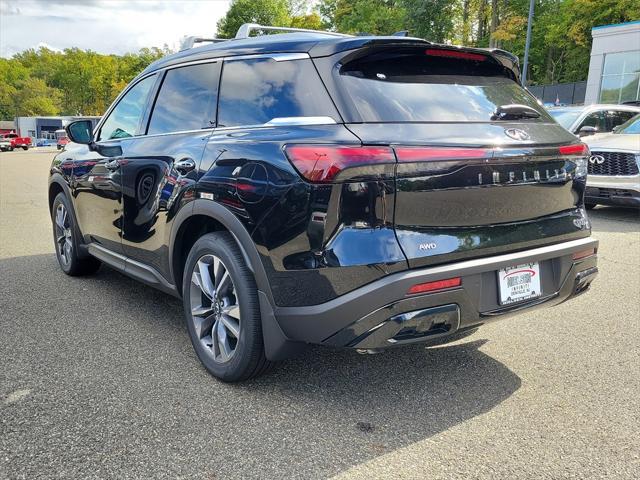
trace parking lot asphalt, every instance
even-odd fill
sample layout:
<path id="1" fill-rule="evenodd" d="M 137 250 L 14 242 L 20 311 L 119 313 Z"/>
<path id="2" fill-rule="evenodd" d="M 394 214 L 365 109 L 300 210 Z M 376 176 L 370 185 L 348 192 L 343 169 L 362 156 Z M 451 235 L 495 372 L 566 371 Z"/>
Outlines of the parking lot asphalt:
<path id="1" fill-rule="evenodd" d="M 105 268 L 89 278 L 68 278 L 57 268 L 46 201 L 47 173 L 55 148 L 0 153 L 0 478 L 275 478 L 561 479 L 605 478 L 632 479 L 640 477 L 640 219 L 638 211 L 598 207 L 591 215 L 595 236 L 600 239 L 599 276 L 589 293 L 563 305 L 492 324 L 451 345 L 427 349 L 418 347 L 367 356 L 315 347 L 299 358 L 284 362 L 267 376 L 235 386 L 217 382 L 200 366 L 187 337 L 179 301 Z"/>

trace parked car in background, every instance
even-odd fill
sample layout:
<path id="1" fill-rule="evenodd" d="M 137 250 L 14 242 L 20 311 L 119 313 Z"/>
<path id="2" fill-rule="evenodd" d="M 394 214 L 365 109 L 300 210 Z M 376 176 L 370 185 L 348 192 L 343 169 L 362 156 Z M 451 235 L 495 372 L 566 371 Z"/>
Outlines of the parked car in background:
<path id="1" fill-rule="evenodd" d="M 587 185 L 585 197 L 586 208 L 592 208 L 599 204 L 607 205 L 640 206 L 640 113 L 614 129 L 613 133 L 592 136 L 584 139 L 590 148 L 591 152 L 589 159 Z"/>
<path id="2" fill-rule="evenodd" d="M 11 151 L 17 148 L 21 148 L 26 151 L 31 145 L 31 137 L 20 137 L 15 133 L 11 132 L 0 136 L 0 150 L 5 151 Z"/>
<path id="3" fill-rule="evenodd" d="M 62 150 L 69 142 L 66 132 L 64 129 L 60 129 L 55 132 L 56 136 L 56 145 L 58 150 Z"/>
<path id="4" fill-rule="evenodd" d="M 624 123 L 632 117 L 640 112 L 640 107 L 632 105 L 619 105 L 595 104 L 594 105 L 578 106 L 555 107 L 547 108 L 552 117 L 565 128 L 579 137 L 583 137 L 599 133 L 604 133 L 611 132 L 613 128 Z"/>

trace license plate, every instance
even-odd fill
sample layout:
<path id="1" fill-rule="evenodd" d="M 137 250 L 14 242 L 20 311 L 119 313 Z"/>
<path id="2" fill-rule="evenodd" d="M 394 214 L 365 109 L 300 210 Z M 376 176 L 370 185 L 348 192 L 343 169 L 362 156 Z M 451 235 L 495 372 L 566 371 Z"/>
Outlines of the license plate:
<path id="1" fill-rule="evenodd" d="M 500 296 L 500 303 L 504 305 L 534 298 L 541 296 L 540 268 L 538 262 L 534 262 L 503 268 L 498 271 Z"/>

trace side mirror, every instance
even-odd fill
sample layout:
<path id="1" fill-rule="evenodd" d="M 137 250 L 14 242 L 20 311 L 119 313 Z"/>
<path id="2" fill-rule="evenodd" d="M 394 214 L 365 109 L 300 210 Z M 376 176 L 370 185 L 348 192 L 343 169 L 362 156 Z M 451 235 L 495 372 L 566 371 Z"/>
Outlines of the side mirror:
<path id="1" fill-rule="evenodd" d="M 80 120 L 69 123 L 65 128 L 69 140 L 74 143 L 90 145 L 93 143 L 93 123 L 89 120 Z"/>
<path id="2" fill-rule="evenodd" d="M 598 133 L 598 129 L 595 127 L 591 126 L 587 126 L 585 125 L 580 128 L 578 132 L 578 136 L 581 137 L 593 135 L 597 133 Z"/>

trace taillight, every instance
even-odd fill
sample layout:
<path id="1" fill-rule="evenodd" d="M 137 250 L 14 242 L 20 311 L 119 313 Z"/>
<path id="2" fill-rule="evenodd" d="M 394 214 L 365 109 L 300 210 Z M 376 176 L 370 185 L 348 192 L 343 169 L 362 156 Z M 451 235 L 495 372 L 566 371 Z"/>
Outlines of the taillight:
<path id="1" fill-rule="evenodd" d="M 417 284 L 413 286 L 408 290 L 407 294 L 409 295 L 434 291 L 457 287 L 461 286 L 461 279 L 462 278 L 458 277 L 448 279 L 429 282 Z"/>
<path id="2" fill-rule="evenodd" d="M 432 56 L 453 58 L 466 60 L 479 61 L 484 61 L 488 58 L 486 55 L 475 53 L 455 50 L 443 49 L 426 49 L 425 52 L 428 55 Z"/>
<path id="3" fill-rule="evenodd" d="M 439 161 L 444 160 L 473 159 L 487 158 L 491 156 L 490 150 L 479 148 L 452 148 L 430 147 L 394 147 L 398 161 L 399 162 Z"/>
<path id="4" fill-rule="evenodd" d="M 301 145 L 293 145 L 285 147 L 285 153 L 288 159 L 303 177 L 312 183 L 331 183 L 339 173 L 348 168 L 353 167 L 372 164 L 395 163 L 395 157 L 392 149 L 388 147 L 356 146 Z"/>
<path id="5" fill-rule="evenodd" d="M 587 145 L 583 143 L 577 143 L 579 144 L 565 145 L 559 147 L 559 153 L 562 155 L 568 155 L 585 156 L 589 154 L 589 150 Z"/>

